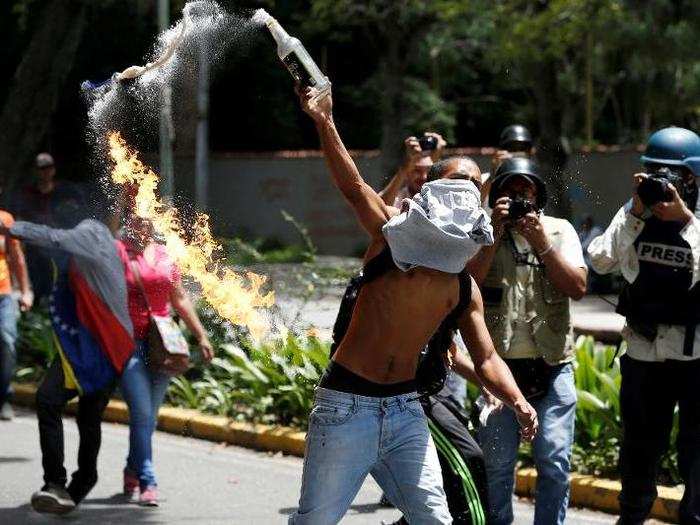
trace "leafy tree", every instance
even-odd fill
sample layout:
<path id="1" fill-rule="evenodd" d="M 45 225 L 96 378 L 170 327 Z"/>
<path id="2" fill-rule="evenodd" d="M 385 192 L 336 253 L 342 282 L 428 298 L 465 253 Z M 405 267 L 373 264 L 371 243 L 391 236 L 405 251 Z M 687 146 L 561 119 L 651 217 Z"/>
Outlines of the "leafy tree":
<path id="1" fill-rule="evenodd" d="M 10 183 L 19 175 L 38 148 L 48 128 L 52 116 L 56 108 L 60 90 L 71 68 L 85 25 L 85 4 L 80 1 L 52 0 L 41 10 L 40 21 L 17 68 L 0 117 L 0 175 L 3 183 Z M 19 2 L 17 8 L 28 8 L 28 2 Z"/>
<path id="2" fill-rule="evenodd" d="M 566 123 L 573 121 L 570 88 L 580 91 L 584 76 L 581 66 L 586 60 L 590 51 L 586 44 L 599 39 L 616 19 L 619 4 L 614 0 L 498 0 L 494 1 L 476 0 L 471 4 L 472 15 L 488 28 L 484 33 L 485 58 L 509 84 L 525 89 L 533 108 L 538 130 L 538 157 L 549 177 L 549 186 L 552 191 L 551 207 L 559 216 L 570 216 L 570 204 L 567 194 L 568 182 L 563 172 L 569 153 L 569 130 Z"/>
<path id="3" fill-rule="evenodd" d="M 377 67 L 370 73 L 372 82 L 379 94 L 376 100 L 381 116 L 381 147 L 384 172 L 390 173 L 399 161 L 402 150 L 403 139 L 407 134 L 434 127 L 448 136 L 452 135 L 455 121 L 454 107 L 444 103 L 429 84 L 421 80 L 416 69 L 420 49 L 427 36 L 438 29 L 438 25 L 445 10 L 460 2 L 409 0 L 370 0 L 359 2 L 352 0 L 311 0 L 311 14 L 307 20 L 307 27 L 310 31 L 321 32 L 338 41 L 362 39 L 367 43 Z M 355 60 L 365 60 L 367 55 L 357 53 Z"/>

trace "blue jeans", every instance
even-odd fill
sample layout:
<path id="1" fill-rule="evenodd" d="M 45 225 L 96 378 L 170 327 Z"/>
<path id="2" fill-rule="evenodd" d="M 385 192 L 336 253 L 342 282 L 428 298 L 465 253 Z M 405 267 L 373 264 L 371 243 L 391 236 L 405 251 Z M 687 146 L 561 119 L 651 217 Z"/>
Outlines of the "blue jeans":
<path id="1" fill-rule="evenodd" d="M 572 365 L 567 364 L 554 371 L 547 396 L 532 403 L 537 412 L 539 421 L 539 431 L 533 443 L 532 450 L 537 471 L 534 525 L 563 524 L 569 499 L 569 480 L 571 451 L 574 435 L 575 409 L 577 400 Z M 512 410 L 504 408 L 489 415 L 486 426 L 480 428 L 478 434 L 486 465 L 489 503 L 489 524 L 496 525 L 513 523 L 512 499 L 514 484 L 514 473 L 519 443 L 519 426 Z"/>
<path id="2" fill-rule="evenodd" d="M 139 478 L 141 488 L 157 485 L 153 466 L 152 451 L 152 436 L 156 427 L 158 411 L 164 399 L 170 377 L 164 374 L 155 373 L 150 371 L 144 361 L 148 348 L 146 341 L 137 341 L 136 350 L 125 367 L 121 380 L 121 391 L 129 409 L 129 451 L 126 464 L 126 471 L 131 472 Z"/>
<path id="3" fill-rule="evenodd" d="M 9 400 L 11 393 L 11 380 L 13 376 L 16 362 L 16 357 L 15 342 L 17 338 L 17 323 L 19 315 L 19 308 L 16 300 L 11 294 L 0 295 L 0 407 Z"/>
<path id="4" fill-rule="evenodd" d="M 392 503 L 401 510 L 410 524 L 452 524 L 443 487 L 440 465 L 422 407 L 413 394 L 381 398 L 368 397 L 340 392 L 319 387 L 316 391 L 314 406 L 311 412 L 307 437 L 299 508 L 289 519 L 289 524 L 335 524 L 344 516 L 368 474 L 372 475 Z"/>

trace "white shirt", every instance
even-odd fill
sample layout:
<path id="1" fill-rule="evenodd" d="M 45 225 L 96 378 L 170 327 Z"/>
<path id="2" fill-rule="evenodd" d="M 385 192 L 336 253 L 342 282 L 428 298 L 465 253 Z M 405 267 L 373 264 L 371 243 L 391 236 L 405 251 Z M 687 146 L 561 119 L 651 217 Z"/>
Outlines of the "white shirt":
<path id="1" fill-rule="evenodd" d="M 639 274 L 639 259 L 634 243 L 644 228 L 645 222 L 631 214 L 631 207 L 629 203 L 618 211 L 606 231 L 591 242 L 588 248 L 592 267 L 598 273 L 603 274 L 619 271 L 627 282 L 633 283 Z M 667 359 L 682 360 L 691 360 L 700 358 L 700 329 L 696 330 L 693 355 L 689 356 L 683 355 L 683 345 L 685 334 L 685 328 L 681 326 L 659 324 L 658 335 L 654 341 L 650 341 L 635 332 L 626 324 L 623 330 L 623 336 L 627 342 L 627 352 L 632 358 L 644 361 L 663 361 Z M 695 285 L 700 278 L 700 221 L 696 216 L 680 231 L 681 236 L 691 247 L 693 268 L 691 287 Z"/>

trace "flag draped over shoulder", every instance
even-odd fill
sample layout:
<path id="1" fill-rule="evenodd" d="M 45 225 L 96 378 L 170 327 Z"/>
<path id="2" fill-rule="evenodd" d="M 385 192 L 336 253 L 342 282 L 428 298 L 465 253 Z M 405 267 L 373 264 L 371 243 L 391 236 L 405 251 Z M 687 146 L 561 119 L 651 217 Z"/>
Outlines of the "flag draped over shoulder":
<path id="1" fill-rule="evenodd" d="M 60 230 L 24 222 L 17 222 L 10 230 L 11 234 L 27 242 L 51 249 L 54 254 L 55 282 L 51 296 L 49 309 L 57 346 L 63 367 L 66 387 L 76 389 L 84 395 L 109 386 L 123 370 L 134 349 L 133 331 L 128 313 L 126 285 L 123 266 L 118 254 L 113 237 L 107 227 L 98 221 L 87 220 L 70 230 Z"/>

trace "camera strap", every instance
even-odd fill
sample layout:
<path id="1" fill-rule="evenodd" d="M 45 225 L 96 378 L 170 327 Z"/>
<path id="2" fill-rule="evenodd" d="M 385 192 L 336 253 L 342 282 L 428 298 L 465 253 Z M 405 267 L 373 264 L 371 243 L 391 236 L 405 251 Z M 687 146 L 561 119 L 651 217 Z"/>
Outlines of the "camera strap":
<path id="1" fill-rule="evenodd" d="M 506 230 L 506 235 L 516 266 L 532 266 L 540 268 L 544 268 L 544 264 L 540 260 L 536 253 L 528 250 L 521 252 L 518 248 L 512 235 L 510 230 Z M 536 262 L 531 261 L 534 258 Z"/>

